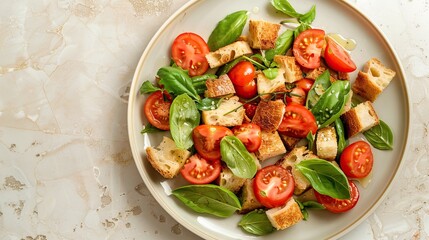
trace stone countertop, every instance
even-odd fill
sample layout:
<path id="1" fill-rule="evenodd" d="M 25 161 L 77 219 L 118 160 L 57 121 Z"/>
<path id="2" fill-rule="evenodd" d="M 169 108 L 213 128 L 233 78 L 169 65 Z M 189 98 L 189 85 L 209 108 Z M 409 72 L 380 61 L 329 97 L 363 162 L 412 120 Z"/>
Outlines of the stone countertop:
<path id="1" fill-rule="evenodd" d="M 0 1 L 0 234 L 0 240 L 31 239 L 43 240 L 67 239 L 200 239 L 171 218 L 156 202 L 142 181 L 133 161 L 127 134 L 127 104 L 129 88 L 134 71 L 143 50 L 155 32 L 170 15 L 187 1 L 180 0 L 23 0 L 21 1 Z M 396 51 L 404 68 L 410 93 L 411 117 L 410 147 L 403 167 L 386 198 L 372 215 L 342 239 L 429 239 L 429 139 L 428 135 L 429 115 L 428 107 L 429 71 L 429 23 L 427 19 L 429 12 L 429 0 L 347 0 L 367 15 L 384 33 Z"/>

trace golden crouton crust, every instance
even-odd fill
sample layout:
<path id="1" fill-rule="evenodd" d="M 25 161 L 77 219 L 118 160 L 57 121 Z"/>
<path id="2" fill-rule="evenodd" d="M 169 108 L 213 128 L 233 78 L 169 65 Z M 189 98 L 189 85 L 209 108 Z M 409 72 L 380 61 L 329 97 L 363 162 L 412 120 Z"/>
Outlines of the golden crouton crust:
<path id="1" fill-rule="evenodd" d="M 302 71 L 297 62 L 296 61 L 295 57 L 291 56 L 278 55 L 274 56 L 274 60 L 281 68 L 285 70 L 285 74 L 284 72 L 286 82 L 291 83 L 299 80 L 303 78 Z"/>
<path id="2" fill-rule="evenodd" d="M 264 161 L 270 158 L 286 153 L 286 148 L 285 148 L 277 131 L 263 131 L 262 130 L 261 135 L 262 140 L 261 145 L 258 150 L 255 154 L 260 161 Z"/>
<path id="3" fill-rule="evenodd" d="M 243 55 L 250 54 L 252 53 L 252 50 L 249 45 L 246 41 L 236 41 L 213 52 L 210 52 L 207 54 L 205 56 L 210 66 L 210 68 L 215 68 L 220 66 L 230 61 Z"/>
<path id="4" fill-rule="evenodd" d="M 372 102 L 374 102 L 378 96 L 382 91 L 373 81 L 371 81 L 369 74 L 361 71 L 360 70 L 355 81 L 352 87 L 353 92 L 362 97 Z"/>
<path id="5" fill-rule="evenodd" d="M 279 133 L 280 136 L 287 150 L 288 151 L 292 151 L 295 147 L 297 143 L 301 140 L 300 138 L 296 138 L 285 135 L 281 133 Z"/>
<path id="6" fill-rule="evenodd" d="M 205 96 L 211 98 L 216 98 L 236 93 L 233 84 L 227 74 L 223 74 L 225 75 L 221 75 L 218 79 L 208 79 L 205 84 L 207 88 L 205 92 Z"/>
<path id="7" fill-rule="evenodd" d="M 249 20 L 249 42 L 252 48 L 256 49 L 260 49 L 267 50 L 275 47 L 275 43 L 277 39 L 279 30 L 281 25 L 276 23 L 274 23 L 258 20 Z"/>
<path id="8" fill-rule="evenodd" d="M 276 131 L 282 120 L 285 110 L 285 105 L 282 100 L 268 101 L 262 100 L 258 105 L 256 109 L 255 114 L 251 122 L 260 126 L 262 130 L 267 131 Z"/>
<path id="9" fill-rule="evenodd" d="M 241 201 L 242 207 L 239 211 L 240 214 L 244 214 L 256 209 L 261 208 L 263 208 L 263 206 L 256 198 L 254 194 L 253 187 L 253 179 L 246 179 L 246 183 L 245 181 L 243 188 L 242 186 Z"/>
<path id="10" fill-rule="evenodd" d="M 360 104 L 358 106 L 353 108 L 341 115 L 341 119 L 343 120 L 347 133 L 348 137 L 351 137 L 363 131 L 366 126 L 363 126 L 361 117 L 357 111 L 357 108 Z M 379 119 L 370 101 L 367 101 L 361 104 L 365 105 L 365 108 L 375 121 L 375 125 L 379 124 Z"/>
<path id="11" fill-rule="evenodd" d="M 286 204 L 285 206 L 278 210 L 276 209 L 271 209 L 267 211 L 267 215 L 270 221 L 274 227 L 278 230 L 282 230 L 287 228 L 297 223 L 303 219 L 303 215 L 301 211 L 299 206 L 293 198 L 291 198 Z"/>

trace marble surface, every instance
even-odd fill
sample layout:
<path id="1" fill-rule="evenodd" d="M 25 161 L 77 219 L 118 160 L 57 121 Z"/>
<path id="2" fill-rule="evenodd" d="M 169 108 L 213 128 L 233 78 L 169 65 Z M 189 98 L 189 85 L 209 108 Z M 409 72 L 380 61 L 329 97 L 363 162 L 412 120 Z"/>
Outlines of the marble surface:
<path id="1" fill-rule="evenodd" d="M 0 1 L 0 240 L 110 239 L 200 239 L 169 216 L 153 198 L 142 181 L 134 164 L 128 141 L 126 120 L 128 92 L 133 74 L 141 54 L 153 34 L 170 15 L 187 1 L 183 0 L 30 0 L 10 1 Z M 404 68 L 410 93 L 411 119 L 410 147 L 403 167 L 386 198 L 372 215 L 342 239 L 429 239 L 429 113 L 428 109 L 429 69 L 429 23 L 427 19 L 429 12 L 429 0 L 347 0 L 371 18 L 383 31 L 397 52 Z"/>

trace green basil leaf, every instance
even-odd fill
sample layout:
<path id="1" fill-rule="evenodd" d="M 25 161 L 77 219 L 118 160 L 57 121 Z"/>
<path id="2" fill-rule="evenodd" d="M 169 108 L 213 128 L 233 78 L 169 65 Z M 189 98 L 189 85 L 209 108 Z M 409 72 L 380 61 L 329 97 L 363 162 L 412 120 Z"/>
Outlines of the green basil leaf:
<path id="1" fill-rule="evenodd" d="M 251 154 L 247 150 L 244 145 L 237 137 L 233 136 L 226 136 L 222 138 L 220 144 L 220 148 L 222 159 L 233 173 L 235 175 L 242 178 L 253 178 L 257 171 L 257 167 L 255 162 Z"/>
<path id="2" fill-rule="evenodd" d="M 294 29 L 294 38 L 296 39 L 299 34 L 306 30 L 311 29 L 311 26 L 305 23 L 301 23 L 298 27 Z"/>
<path id="3" fill-rule="evenodd" d="M 316 79 L 312 86 L 307 95 L 306 106 L 308 109 L 312 109 L 315 104 L 317 103 L 320 98 L 326 91 L 331 85 L 330 78 L 330 74 L 328 70 L 326 70 L 319 76 Z"/>
<path id="4" fill-rule="evenodd" d="M 226 189 L 216 185 L 207 184 L 205 185 L 189 185 L 178 188 L 172 191 L 172 194 L 185 204 L 187 206 L 199 213 L 207 213 L 215 216 L 222 217 L 228 217 L 235 213 L 235 211 L 241 209 L 241 205 L 239 200 L 236 195 L 232 192 Z"/>
<path id="5" fill-rule="evenodd" d="M 205 98 L 198 102 L 197 104 L 197 108 L 202 111 L 213 110 L 217 109 L 219 106 L 221 102 L 222 98 Z"/>
<path id="6" fill-rule="evenodd" d="M 149 81 L 144 81 L 146 82 L 143 82 L 140 88 L 140 94 L 147 94 L 155 92 L 161 90 L 160 88 L 155 86 Z"/>
<path id="7" fill-rule="evenodd" d="M 275 55 L 284 55 L 291 46 L 292 46 L 294 38 L 294 31 L 292 30 L 286 30 L 278 37 L 276 41 L 274 49 L 270 49 L 265 52 L 265 57 L 268 61 L 272 61 L 273 60 Z"/>
<path id="8" fill-rule="evenodd" d="M 336 131 L 338 147 L 337 148 L 337 157 L 339 157 L 344 149 L 347 145 L 346 139 L 345 136 L 345 131 L 343 123 L 341 119 L 339 118 L 337 118 L 334 122 L 335 129 Z"/>
<path id="9" fill-rule="evenodd" d="M 150 133 L 161 132 L 164 130 L 159 129 L 152 125 L 152 124 L 149 123 L 144 126 L 144 129 L 141 130 L 141 134 Z"/>
<path id="10" fill-rule="evenodd" d="M 244 10 L 238 11 L 227 15 L 224 19 L 219 22 L 209 37 L 207 44 L 212 52 L 231 43 L 235 41 L 241 34 L 246 23 L 248 18 L 247 14 L 248 12 Z"/>
<path id="11" fill-rule="evenodd" d="M 168 92 L 174 93 L 174 95 L 179 95 L 185 93 L 187 94 L 195 100 L 199 101 L 200 97 L 193 86 L 192 81 L 187 72 L 179 68 L 175 67 L 171 67 L 167 66 L 168 67 L 163 67 L 158 70 L 157 75 L 161 78 L 160 82 Z"/>
<path id="12" fill-rule="evenodd" d="M 380 150 L 392 150 L 393 148 L 393 134 L 391 128 L 383 121 L 381 119 L 379 124 L 364 132 L 363 133 L 365 137 L 372 146 Z"/>
<path id="13" fill-rule="evenodd" d="M 272 2 L 271 3 L 274 8 L 281 12 L 282 12 L 291 17 L 298 18 L 302 16 L 302 14 L 298 13 L 287 0 L 272 0 Z"/>
<path id="14" fill-rule="evenodd" d="M 316 201 L 307 201 L 302 203 L 303 207 L 307 209 L 325 209 L 325 207 L 323 205 Z"/>
<path id="15" fill-rule="evenodd" d="M 306 13 L 299 17 L 298 20 L 303 23 L 310 25 L 314 20 L 316 16 L 316 7 L 314 4 L 311 9 Z"/>
<path id="16" fill-rule="evenodd" d="M 266 67 L 274 67 L 276 66 L 272 66 L 273 62 L 271 62 L 265 57 L 258 53 L 256 54 L 255 54 L 249 57 L 251 58 L 249 59 L 256 60 L 254 61 L 259 60 L 258 64 L 259 62 L 261 63 Z"/>
<path id="17" fill-rule="evenodd" d="M 244 56 L 241 56 L 223 65 L 217 70 L 216 74 L 219 76 L 226 74 L 236 65 L 240 62 L 246 60 L 242 57 Z"/>
<path id="18" fill-rule="evenodd" d="M 191 78 L 193 87 L 194 87 L 198 95 L 204 94 L 205 90 L 207 90 L 207 88 L 205 84 L 208 79 L 217 79 L 217 76 L 214 74 L 203 74 L 205 75 L 195 76 Z"/>
<path id="19" fill-rule="evenodd" d="M 275 229 L 272 225 L 267 216 L 264 210 L 260 209 L 259 210 L 255 210 L 244 215 L 241 220 L 238 224 L 242 229 L 249 233 L 260 236 L 265 235 L 271 233 L 276 230 Z"/>
<path id="20" fill-rule="evenodd" d="M 172 137 L 175 142 L 177 147 L 183 149 L 190 149 L 193 145 L 192 132 L 195 127 L 199 125 L 200 121 L 200 114 L 198 110 L 194 101 L 186 94 L 181 94 L 174 99 L 170 107 L 170 113 L 169 118 L 170 130 Z"/>
<path id="21" fill-rule="evenodd" d="M 343 172 L 337 167 L 328 161 L 320 159 L 309 159 L 301 162 L 295 165 L 295 166 L 309 181 L 314 189 L 321 194 L 330 196 L 331 197 L 339 199 L 350 199 L 350 193 L 349 186 L 347 178 Z"/>
<path id="22" fill-rule="evenodd" d="M 313 134 L 310 130 L 306 137 L 307 143 L 307 150 L 308 148 L 311 152 L 312 151 L 314 150 L 314 146 L 315 134 Z"/>
<path id="23" fill-rule="evenodd" d="M 279 69 L 277 68 L 268 68 L 262 71 L 264 73 L 265 77 L 266 77 L 271 80 L 275 79 L 278 75 Z"/>

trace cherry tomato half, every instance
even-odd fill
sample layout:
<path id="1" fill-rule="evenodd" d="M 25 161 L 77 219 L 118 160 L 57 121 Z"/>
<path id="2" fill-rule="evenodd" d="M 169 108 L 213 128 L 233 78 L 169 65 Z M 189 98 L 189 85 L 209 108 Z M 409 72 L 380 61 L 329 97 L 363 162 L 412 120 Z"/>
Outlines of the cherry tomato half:
<path id="1" fill-rule="evenodd" d="M 215 160 L 221 158 L 220 147 L 220 142 L 223 137 L 229 135 L 233 135 L 232 131 L 226 127 L 222 126 L 206 125 L 200 125 L 193 129 L 192 135 L 196 151 L 206 160 Z"/>
<path id="2" fill-rule="evenodd" d="M 251 103 L 246 103 L 242 106 L 244 107 L 246 116 L 250 119 L 252 119 L 256 112 L 257 104 Z"/>
<path id="3" fill-rule="evenodd" d="M 342 72 L 353 72 L 357 68 L 355 64 L 352 60 L 348 52 L 345 50 L 338 44 L 333 40 L 328 37 L 327 39 L 327 43 L 324 54 L 324 57 L 327 65 L 334 70 Z"/>
<path id="4" fill-rule="evenodd" d="M 247 61 L 242 61 L 238 63 L 228 72 L 228 75 L 234 85 L 243 87 L 249 84 L 255 77 L 255 69 L 252 63 L 251 63 Z"/>
<path id="5" fill-rule="evenodd" d="M 261 144 L 262 140 L 261 129 L 258 125 L 251 123 L 244 123 L 244 124 L 237 126 L 235 126 L 232 130 L 232 131 L 237 138 L 245 145 L 246 149 L 250 152 L 254 152 L 258 150 Z"/>
<path id="6" fill-rule="evenodd" d="M 306 78 L 302 78 L 304 79 L 299 80 L 295 82 L 294 82 L 296 86 L 301 88 L 302 89 L 307 93 L 309 92 L 311 88 L 314 83 L 314 80 Z"/>
<path id="7" fill-rule="evenodd" d="M 196 154 L 186 160 L 185 164 L 180 171 L 182 175 L 186 180 L 192 184 L 207 184 L 212 182 L 220 175 L 221 169 L 221 163 L 220 159 L 212 160 L 207 160 L 203 158 L 200 155 Z"/>
<path id="8" fill-rule="evenodd" d="M 359 192 L 357 187 L 353 182 L 349 180 L 350 194 L 351 195 L 350 199 L 336 199 L 326 195 L 321 194 L 316 191 L 314 191 L 317 201 L 324 206 L 329 211 L 335 213 L 339 213 L 347 211 L 351 209 L 357 204 L 359 197 Z"/>
<path id="9" fill-rule="evenodd" d="M 208 63 L 205 56 L 210 51 L 208 46 L 206 42 L 198 35 L 194 33 L 189 32 L 185 32 L 177 36 L 172 45 L 172 57 L 175 63 L 182 68 L 189 71 L 189 75 L 192 76 L 201 75 L 207 71 L 208 67 Z"/>
<path id="10" fill-rule="evenodd" d="M 251 80 L 247 85 L 243 86 L 234 86 L 236 93 L 237 96 L 241 98 L 249 99 L 255 97 L 257 94 L 257 87 L 256 82 L 255 80 Z"/>
<path id="11" fill-rule="evenodd" d="M 318 126 L 317 128 L 316 120 L 314 116 L 308 109 L 301 105 L 295 104 L 290 104 L 286 106 L 286 110 L 283 118 L 278 129 L 278 131 L 288 136 L 298 138 L 305 138 L 310 131 L 314 134 L 316 133 Z"/>
<path id="12" fill-rule="evenodd" d="M 268 208 L 272 208 L 281 206 L 285 204 L 292 196 L 294 191 L 295 185 L 293 177 L 291 173 L 283 167 L 275 165 L 270 165 L 261 169 L 256 173 L 253 184 L 253 188 L 255 196 L 259 202 L 263 205 Z"/>
<path id="13" fill-rule="evenodd" d="M 144 113 L 146 117 L 150 124 L 159 129 L 164 130 L 169 130 L 170 128 L 169 123 L 169 119 L 170 107 L 172 99 L 170 95 L 165 91 L 164 92 L 160 91 L 156 91 L 151 94 L 146 100 L 144 106 Z"/>
<path id="14" fill-rule="evenodd" d="M 287 105 L 288 104 L 295 103 L 300 105 L 304 105 L 305 104 L 306 96 L 306 92 L 301 88 L 297 86 L 290 91 L 286 98 Z"/>
<path id="15" fill-rule="evenodd" d="M 320 60 L 321 52 L 325 42 L 324 38 L 326 33 L 320 29 L 309 29 L 299 34 L 294 42 L 293 47 L 293 53 L 298 63 L 302 66 L 309 69 L 314 69 L 320 66 Z"/>
<path id="16" fill-rule="evenodd" d="M 373 165 L 373 155 L 371 150 L 371 146 L 365 141 L 358 141 L 351 144 L 344 149 L 341 155 L 340 160 L 340 164 L 341 168 L 346 175 L 347 176 L 353 178 L 362 178 L 367 176 L 371 172 Z"/>

